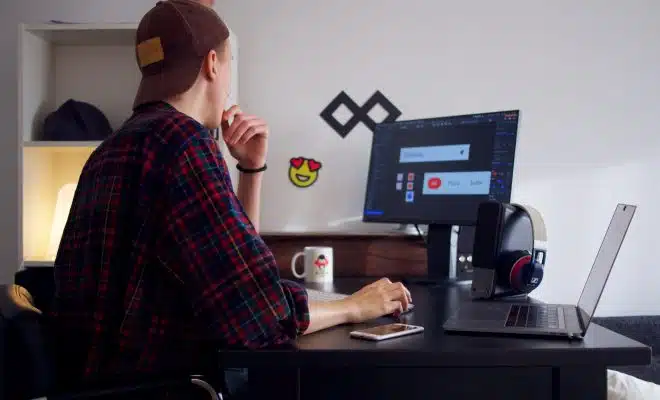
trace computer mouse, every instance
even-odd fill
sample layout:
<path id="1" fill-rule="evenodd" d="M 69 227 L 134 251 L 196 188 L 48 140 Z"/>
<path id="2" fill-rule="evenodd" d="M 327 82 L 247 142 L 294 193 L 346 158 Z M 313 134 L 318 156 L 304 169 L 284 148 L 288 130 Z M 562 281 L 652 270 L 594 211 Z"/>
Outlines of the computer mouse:
<path id="1" fill-rule="evenodd" d="M 395 317 L 407 314 L 411 312 L 414 308 L 415 307 L 414 304 L 409 304 L 407 309 L 403 311 L 403 312 L 397 315 L 395 313 L 391 314 L 391 315 Z"/>

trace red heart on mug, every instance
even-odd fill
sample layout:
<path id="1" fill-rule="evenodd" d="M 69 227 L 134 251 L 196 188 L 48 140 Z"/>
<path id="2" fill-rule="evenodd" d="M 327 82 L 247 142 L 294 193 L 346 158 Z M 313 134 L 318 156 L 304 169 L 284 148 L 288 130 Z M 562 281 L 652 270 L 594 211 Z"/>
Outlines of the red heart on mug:
<path id="1" fill-rule="evenodd" d="M 297 158 L 291 158 L 290 161 L 291 166 L 292 166 L 297 169 L 301 167 L 303 165 L 304 159 L 300 157 L 295 157 Z"/>
<path id="2" fill-rule="evenodd" d="M 316 171 L 321 168 L 321 163 L 316 161 L 312 159 L 309 159 L 308 162 L 308 166 L 310 171 Z"/>

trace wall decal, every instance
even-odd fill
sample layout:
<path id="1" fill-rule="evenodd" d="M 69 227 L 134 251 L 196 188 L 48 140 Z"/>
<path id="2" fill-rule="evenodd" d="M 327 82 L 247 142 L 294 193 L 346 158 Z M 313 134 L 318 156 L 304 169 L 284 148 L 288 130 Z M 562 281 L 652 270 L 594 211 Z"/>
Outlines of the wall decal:
<path id="1" fill-rule="evenodd" d="M 402 112 L 388 99 L 379 91 L 376 91 L 361 107 L 343 91 L 336 96 L 320 114 L 321 118 L 339 135 L 344 139 L 361 121 L 373 132 L 377 123 L 367 114 L 377 105 L 380 105 L 388 114 L 382 122 L 395 122 Z M 333 115 L 342 104 L 350 110 L 353 115 L 343 126 Z"/>
<path id="2" fill-rule="evenodd" d="M 288 173 L 290 182 L 297 187 L 302 188 L 306 188 L 312 186 L 317 180 L 319 171 L 322 167 L 322 163 L 310 158 L 298 157 L 290 158 Z"/>

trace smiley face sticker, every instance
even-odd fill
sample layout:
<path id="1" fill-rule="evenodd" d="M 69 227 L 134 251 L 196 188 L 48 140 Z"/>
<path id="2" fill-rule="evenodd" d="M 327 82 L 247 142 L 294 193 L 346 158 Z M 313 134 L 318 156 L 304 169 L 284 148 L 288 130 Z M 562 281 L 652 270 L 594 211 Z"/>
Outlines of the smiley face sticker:
<path id="1" fill-rule="evenodd" d="M 302 188 L 306 188 L 312 186 L 317 180 L 319 171 L 323 165 L 314 159 L 301 157 L 295 157 L 290 159 L 288 172 L 291 183 L 297 187 Z"/>

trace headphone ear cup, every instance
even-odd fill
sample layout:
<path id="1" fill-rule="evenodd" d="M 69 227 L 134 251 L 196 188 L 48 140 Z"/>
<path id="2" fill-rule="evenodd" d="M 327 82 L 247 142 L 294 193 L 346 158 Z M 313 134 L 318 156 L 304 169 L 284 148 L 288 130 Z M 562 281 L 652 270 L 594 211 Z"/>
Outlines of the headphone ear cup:
<path id="1" fill-rule="evenodd" d="M 520 293 L 526 292 L 526 288 L 532 277 L 534 269 L 532 263 L 532 259 L 531 252 L 519 250 L 517 251 L 507 252 L 502 255 L 498 263 L 497 280 L 501 287 L 510 289 Z"/>
<path id="2" fill-rule="evenodd" d="M 527 292 L 530 292 L 535 289 L 539 286 L 543 278 L 544 274 L 544 265 L 538 262 L 534 262 L 530 267 L 530 271 L 531 271 L 529 279 L 527 281 Z"/>

